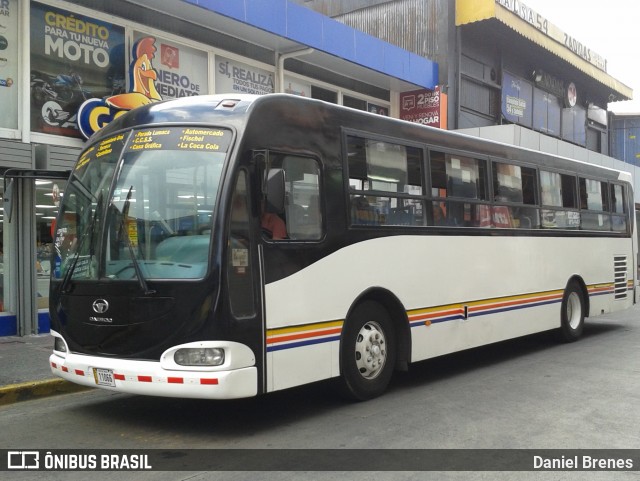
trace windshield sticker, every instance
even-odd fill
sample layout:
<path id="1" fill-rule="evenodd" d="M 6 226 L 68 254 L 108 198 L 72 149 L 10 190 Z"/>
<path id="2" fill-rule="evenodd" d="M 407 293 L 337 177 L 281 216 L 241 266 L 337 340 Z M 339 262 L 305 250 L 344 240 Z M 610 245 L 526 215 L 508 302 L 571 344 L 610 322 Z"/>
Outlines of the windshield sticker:
<path id="1" fill-rule="evenodd" d="M 79 159 L 76 165 L 75 169 L 76 171 L 80 169 L 86 165 L 91 159 L 91 155 L 94 151 L 96 147 L 91 147 L 85 151 Z"/>
<path id="2" fill-rule="evenodd" d="M 106 139 L 102 141 L 98 144 L 98 149 L 96 154 L 96 158 L 99 158 L 105 155 L 112 153 L 113 149 L 113 142 L 121 142 L 124 138 L 124 134 L 120 134 L 113 137 Z"/>
<path id="3" fill-rule="evenodd" d="M 130 142 L 127 148 L 127 152 L 132 152 L 144 150 L 180 150 L 210 152 L 226 152 L 229 146 L 231 138 L 231 132 L 219 129 L 186 127 L 184 128 L 158 129 L 150 129 L 137 131 L 132 137 Z"/>
<path id="4" fill-rule="evenodd" d="M 116 142 L 122 142 L 124 139 L 124 134 L 119 134 L 103 140 L 97 144 L 92 146 L 83 152 L 76 165 L 75 170 L 77 171 L 81 169 L 94 158 L 98 159 L 113 152 L 114 144 Z"/>
<path id="5" fill-rule="evenodd" d="M 237 274 L 245 274 L 247 268 L 249 264 L 249 253 L 248 249 L 244 248 L 232 248 L 232 265 Z"/>
<path id="6" fill-rule="evenodd" d="M 163 142 L 165 141 L 165 137 L 171 133 L 171 130 L 167 129 L 162 129 L 158 130 L 152 130 L 138 131 L 133 137 L 129 146 L 129 150 L 133 151 L 142 150 L 155 150 L 163 148 Z"/>

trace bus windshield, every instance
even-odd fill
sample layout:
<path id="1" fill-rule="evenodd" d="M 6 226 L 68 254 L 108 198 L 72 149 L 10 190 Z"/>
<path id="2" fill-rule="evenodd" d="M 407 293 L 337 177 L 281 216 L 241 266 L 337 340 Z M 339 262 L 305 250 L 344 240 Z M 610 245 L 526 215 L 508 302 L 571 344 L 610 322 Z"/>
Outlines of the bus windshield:
<path id="1" fill-rule="evenodd" d="M 56 260 L 53 276 L 64 280 L 137 279 L 144 285 L 146 279 L 201 279 L 207 272 L 212 221 L 220 179 L 225 161 L 229 132 L 210 129 L 226 141 L 223 145 L 204 141 L 182 142 L 185 137 L 202 139 L 207 136 L 185 135 L 186 128 L 174 128 L 159 132 L 135 131 L 129 135 L 117 135 L 89 148 L 79 160 L 64 195 L 56 233 Z"/>

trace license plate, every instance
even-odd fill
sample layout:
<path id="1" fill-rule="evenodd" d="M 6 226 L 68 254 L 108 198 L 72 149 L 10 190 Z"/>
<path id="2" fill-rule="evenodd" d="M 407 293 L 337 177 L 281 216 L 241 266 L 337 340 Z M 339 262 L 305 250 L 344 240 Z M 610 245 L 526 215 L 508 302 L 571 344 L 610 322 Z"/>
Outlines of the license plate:
<path id="1" fill-rule="evenodd" d="M 109 386 L 114 387 L 116 386 L 113 371 L 109 369 L 93 368 L 93 372 L 95 381 L 97 385 Z"/>

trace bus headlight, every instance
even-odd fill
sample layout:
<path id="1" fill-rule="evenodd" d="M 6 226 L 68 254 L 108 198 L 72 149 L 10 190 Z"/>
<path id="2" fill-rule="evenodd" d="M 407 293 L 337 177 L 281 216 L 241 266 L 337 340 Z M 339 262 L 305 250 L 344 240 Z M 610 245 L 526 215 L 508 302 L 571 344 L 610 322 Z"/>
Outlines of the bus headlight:
<path id="1" fill-rule="evenodd" d="M 174 355 L 174 360 L 176 364 L 184 366 L 218 366 L 223 364 L 225 359 L 224 349 L 218 348 L 181 348 L 176 351 Z"/>

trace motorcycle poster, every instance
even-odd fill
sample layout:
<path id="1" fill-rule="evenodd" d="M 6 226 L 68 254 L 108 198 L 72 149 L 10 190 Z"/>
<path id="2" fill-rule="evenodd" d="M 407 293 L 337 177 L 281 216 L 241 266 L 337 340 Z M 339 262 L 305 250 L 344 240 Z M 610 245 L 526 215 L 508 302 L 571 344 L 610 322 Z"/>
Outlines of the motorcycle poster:
<path id="1" fill-rule="evenodd" d="M 124 28 L 96 19 L 32 1 L 31 8 L 31 75 L 30 84 L 31 106 L 31 130 L 34 132 L 82 138 L 77 122 L 77 112 L 81 104 L 89 98 L 115 95 L 125 91 L 125 41 Z"/>
<path id="2" fill-rule="evenodd" d="M 17 92 L 18 86 L 18 0 L 5 0 L 0 2 L 0 104 L 2 107 L 2 114 L 0 117 L 0 128 L 18 129 L 18 96 Z"/>

